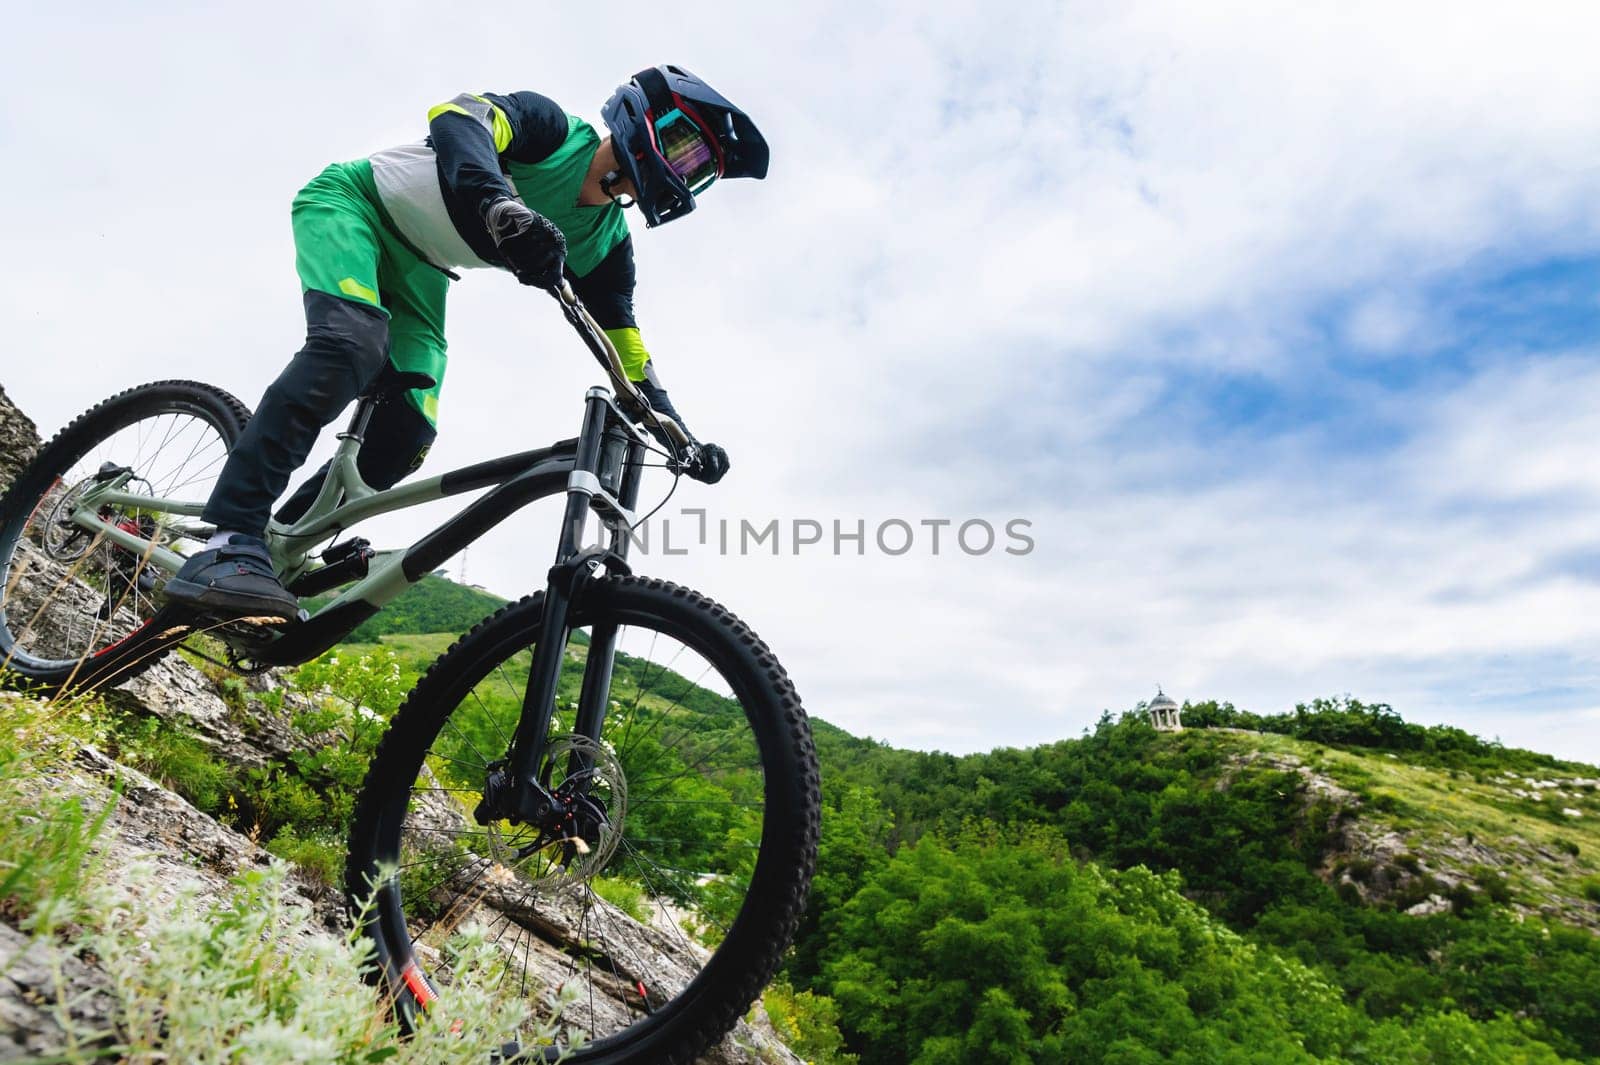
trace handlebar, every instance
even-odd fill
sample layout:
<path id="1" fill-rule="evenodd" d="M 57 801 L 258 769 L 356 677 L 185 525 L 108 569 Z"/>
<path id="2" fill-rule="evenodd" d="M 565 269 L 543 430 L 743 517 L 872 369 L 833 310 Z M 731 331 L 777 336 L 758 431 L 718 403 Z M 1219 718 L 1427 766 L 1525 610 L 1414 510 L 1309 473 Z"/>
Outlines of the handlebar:
<path id="1" fill-rule="evenodd" d="M 559 285 L 549 290 L 561 305 L 565 316 L 606 371 L 624 409 L 639 416 L 639 420 L 653 423 L 682 453 L 692 454 L 693 444 L 687 433 L 674 419 L 651 408 L 648 401 L 626 374 L 620 356 L 609 338 L 580 301 L 567 280 L 563 278 Z"/>

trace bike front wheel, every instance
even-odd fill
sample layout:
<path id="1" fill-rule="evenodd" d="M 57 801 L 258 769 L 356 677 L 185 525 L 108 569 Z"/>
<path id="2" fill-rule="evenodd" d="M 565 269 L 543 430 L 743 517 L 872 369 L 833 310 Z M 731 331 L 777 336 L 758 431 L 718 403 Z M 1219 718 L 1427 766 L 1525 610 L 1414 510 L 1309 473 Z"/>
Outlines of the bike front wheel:
<path id="1" fill-rule="evenodd" d="M 501 983 L 544 1013 L 565 988 L 561 1040 L 540 1052 L 591 1065 L 688 1062 L 732 1028 L 776 970 L 803 910 L 816 857 L 820 804 L 818 768 L 808 720 L 792 685 L 771 652 L 744 624 L 704 596 L 663 581 L 615 576 L 591 582 L 573 608 L 555 714 L 546 748 L 545 785 L 558 794 L 582 796 L 566 839 L 504 820 L 481 824 L 474 814 L 492 769 L 507 753 L 519 722 L 533 648 L 540 638 L 541 595 L 511 604 L 466 635 L 429 669 L 394 718 L 370 767 L 353 822 L 346 881 L 352 898 L 367 901 L 365 927 L 403 1018 L 450 995 L 446 939 L 466 922 L 479 922 L 502 952 Z M 588 648 L 614 635 L 616 651 L 602 724 L 574 731 Z"/>

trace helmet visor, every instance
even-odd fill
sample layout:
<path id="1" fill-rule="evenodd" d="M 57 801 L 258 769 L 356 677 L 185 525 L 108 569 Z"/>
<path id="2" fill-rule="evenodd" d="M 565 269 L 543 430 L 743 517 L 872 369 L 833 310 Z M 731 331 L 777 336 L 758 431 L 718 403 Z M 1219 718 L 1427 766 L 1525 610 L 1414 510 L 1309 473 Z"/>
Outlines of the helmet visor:
<path id="1" fill-rule="evenodd" d="M 712 183 L 720 173 L 721 165 L 713 146 L 698 124 L 680 109 L 675 108 L 654 121 L 654 125 L 661 156 L 675 175 L 680 179 L 693 195 L 697 195 Z"/>

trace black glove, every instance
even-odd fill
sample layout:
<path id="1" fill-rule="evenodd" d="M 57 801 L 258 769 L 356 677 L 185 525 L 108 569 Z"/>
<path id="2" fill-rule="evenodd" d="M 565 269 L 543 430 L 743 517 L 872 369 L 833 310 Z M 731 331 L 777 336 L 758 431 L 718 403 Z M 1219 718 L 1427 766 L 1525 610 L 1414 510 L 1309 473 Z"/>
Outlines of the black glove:
<path id="1" fill-rule="evenodd" d="M 730 463 L 726 451 L 715 443 L 698 444 L 697 454 L 684 471 L 691 478 L 706 484 L 715 484 L 729 471 Z"/>
<path id="2" fill-rule="evenodd" d="M 484 221 L 490 235 L 509 269 L 522 284 L 549 289 L 560 284 L 567 249 L 563 234 L 553 222 L 514 199 L 502 197 L 490 202 L 484 209 Z"/>

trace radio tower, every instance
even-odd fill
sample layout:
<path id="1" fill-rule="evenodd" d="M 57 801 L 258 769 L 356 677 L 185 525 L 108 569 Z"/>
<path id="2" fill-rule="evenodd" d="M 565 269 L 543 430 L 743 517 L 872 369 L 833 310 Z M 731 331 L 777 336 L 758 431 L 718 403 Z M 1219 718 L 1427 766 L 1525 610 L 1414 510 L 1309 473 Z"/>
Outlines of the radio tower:
<path id="1" fill-rule="evenodd" d="M 467 549 L 463 548 L 461 557 L 459 583 L 465 586 L 467 583 Z"/>

